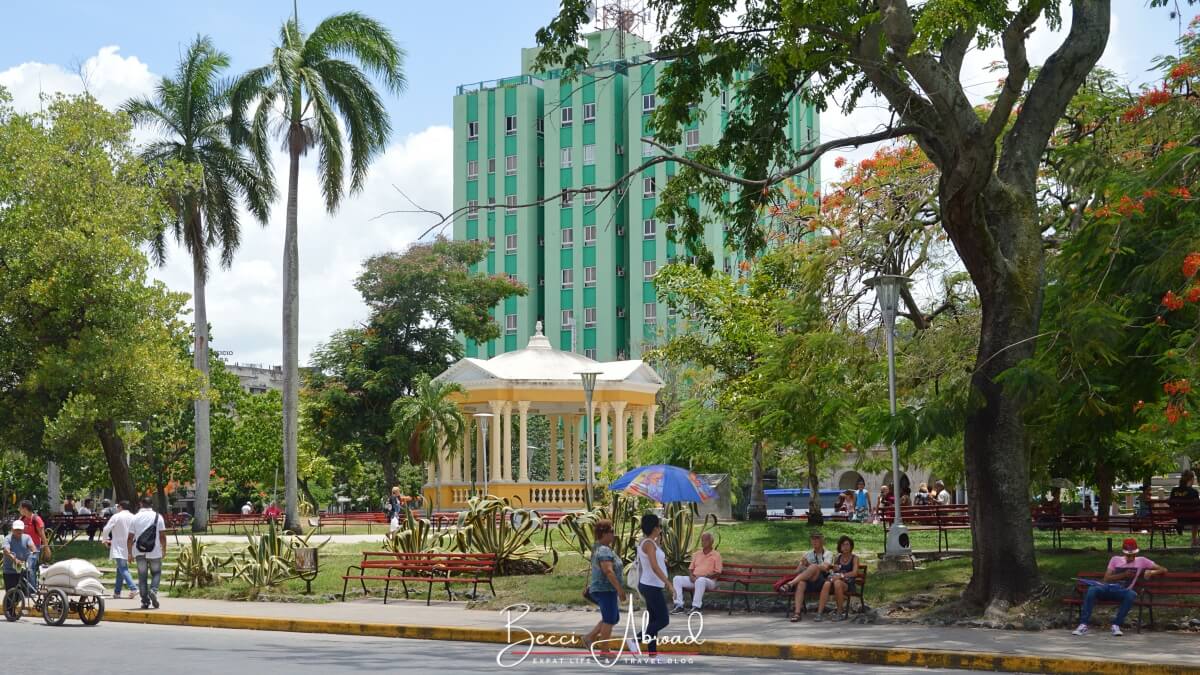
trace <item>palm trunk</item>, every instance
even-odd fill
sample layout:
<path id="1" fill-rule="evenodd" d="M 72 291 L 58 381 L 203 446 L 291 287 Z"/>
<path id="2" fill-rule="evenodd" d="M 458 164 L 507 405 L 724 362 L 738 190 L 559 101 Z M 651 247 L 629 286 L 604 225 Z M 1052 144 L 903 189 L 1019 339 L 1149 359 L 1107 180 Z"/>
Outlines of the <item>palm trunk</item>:
<path id="1" fill-rule="evenodd" d="M 137 502 L 137 494 L 129 471 L 124 442 L 116 432 L 116 426 L 114 420 L 105 420 L 94 423 L 94 428 L 100 441 L 109 470 L 117 501 L 128 500 L 132 504 Z"/>
<path id="2" fill-rule="evenodd" d="M 764 475 L 763 442 L 759 439 L 754 440 L 752 454 L 752 464 L 751 489 L 747 515 L 747 520 L 766 520 L 767 504 L 764 486 Z"/>
<path id="3" fill-rule="evenodd" d="M 285 529 L 298 532 L 300 528 L 297 481 L 298 409 L 299 384 L 298 361 L 298 315 L 299 311 L 298 278 L 298 182 L 299 160 L 303 142 L 302 132 L 296 127 L 290 132 L 289 155 L 289 179 L 283 264 L 283 306 L 282 310 L 283 358 L 283 388 L 282 397 L 283 419 L 283 456 L 285 468 Z"/>
<path id="4" fill-rule="evenodd" d="M 210 378 L 209 349 L 209 334 L 207 322 L 206 295 L 206 281 L 203 260 L 204 249 L 193 250 L 194 298 L 194 366 L 201 374 L 200 392 L 194 403 L 195 453 L 194 457 L 195 479 L 195 495 L 192 528 L 195 532 L 205 531 L 208 523 L 208 497 L 211 466 L 211 443 L 209 386 Z M 193 216 L 199 219 L 199 213 Z"/>
<path id="5" fill-rule="evenodd" d="M 397 485 L 397 475 L 395 463 L 393 456 L 394 449 L 388 444 L 383 446 L 382 451 L 380 455 L 385 484 L 385 493 L 390 494 L 391 489 Z"/>

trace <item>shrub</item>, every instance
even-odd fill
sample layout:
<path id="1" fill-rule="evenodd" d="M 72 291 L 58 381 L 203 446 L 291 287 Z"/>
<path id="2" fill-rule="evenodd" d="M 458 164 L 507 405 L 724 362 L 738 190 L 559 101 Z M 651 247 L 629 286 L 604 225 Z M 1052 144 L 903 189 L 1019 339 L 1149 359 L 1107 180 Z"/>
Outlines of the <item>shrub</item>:
<path id="1" fill-rule="evenodd" d="M 627 565 L 636 557 L 636 545 L 640 535 L 640 516 L 642 509 L 642 500 L 619 493 L 612 493 L 612 498 L 610 503 L 597 506 L 590 512 L 569 513 L 560 520 L 557 530 L 562 538 L 570 544 L 572 548 L 586 558 L 590 559 L 595 543 L 593 526 L 597 520 L 607 519 L 613 521 L 614 533 L 614 543 L 612 547 L 615 554 Z"/>
<path id="2" fill-rule="evenodd" d="M 192 535 L 188 546 L 182 548 L 177 558 L 176 566 L 171 582 L 172 588 L 177 587 L 181 580 L 185 583 L 187 588 L 193 588 L 204 587 L 219 583 L 221 571 L 232 561 L 233 557 L 222 558 L 205 553 L 210 544 L 202 542 Z"/>
<path id="3" fill-rule="evenodd" d="M 243 551 L 235 554 L 233 562 L 233 574 L 235 578 L 243 580 L 254 590 L 272 587 L 297 577 L 294 567 L 295 559 L 295 549 L 309 547 L 311 533 L 301 536 L 283 534 L 278 523 L 271 521 L 267 523 L 267 530 L 260 536 L 247 535 L 248 545 Z M 319 548 L 328 543 L 328 539 L 317 547 Z"/>
<path id="4" fill-rule="evenodd" d="M 490 496 L 470 498 L 468 509 L 458 515 L 458 529 L 449 535 L 454 550 L 466 553 L 491 553 L 497 556 L 497 573 L 501 575 L 539 573 L 545 573 L 557 565 L 558 553 L 552 548 L 548 549 L 553 558 L 548 565 L 541 559 L 545 549 L 535 546 L 532 541 L 540 527 L 533 510 L 512 506 L 509 500 Z M 514 526 L 514 515 L 519 524 Z"/>

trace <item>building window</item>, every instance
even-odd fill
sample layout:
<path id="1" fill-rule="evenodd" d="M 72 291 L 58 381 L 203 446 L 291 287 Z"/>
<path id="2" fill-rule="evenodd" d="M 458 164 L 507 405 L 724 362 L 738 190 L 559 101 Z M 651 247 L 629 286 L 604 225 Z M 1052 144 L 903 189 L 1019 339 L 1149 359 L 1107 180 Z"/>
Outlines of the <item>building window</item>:
<path id="1" fill-rule="evenodd" d="M 585 245 L 590 244 L 594 244 L 596 240 L 596 235 L 597 233 L 595 225 L 588 225 L 584 227 L 584 241 Z"/>
<path id="2" fill-rule="evenodd" d="M 506 163 L 506 175 L 515 175 L 517 172 L 518 159 L 516 155 L 508 155 L 505 157 Z"/>
<path id="3" fill-rule="evenodd" d="M 488 204 L 487 204 L 490 211 L 495 205 L 495 197 L 493 196 L 489 196 L 488 199 Z"/>
<path id="4" fill-rule="evenodd" d="M 516 134 L 517 130 L 517 115 L 506 116 L 506 135 L 512 135 Z"/>
<path id="5" fill-rule="evenodd" d="M 495 248 L 495 244 L 496 242 L 495 237 L 489 237 L 488 240 L 489 246 L 489 250 L 494 252 Z"/>
<path id="6" fill-rule="evenodd" d="M 584 353 L 585 357 L 591 359 L 595 360 L 597 356 L 597 350 L 594 348 L 585 348 Z"/>
<path id="7" fill-rule="evenodd" d="M 561 168 L 572 168 L 572 147 L 565 147 L 561 149 Z"/>
<path id="8" fill-rule="evenodd" d="M 479 167 L 477 160 L 471 160 L 467 162 L 466 171 L 467 179 L 474 179 L 478 178 Z"/>
<path id="9" fill-rule="evenodd" d="M 467 123 L 467 140 L 477 140 L 479 131 L 479 121 L 472 121 Z"/>
<path id="10" fill-rule="evenodd" d="M 535 128 L 538 136 L 542 136 L 544 133 L 544 118 L 538 117 L 535 123 Z"/>
<path id="11" fill-rule="evenodd" d="M 584 283 L 585 287 L 595 286 L 597 279 L 596 266 L 588 266 L 584 268 Z"/>
<path id="12" fill-rule="evenodd" d="M 562 310 L 561 314 L 562 318 L 561 325 L 564 328 L 569 328 L 573 326 L 573 310 Z"/>
<path id="13" fill-rule="evenodd" d="M 563 289 L 568 289 L 573 288 L 573 269 L 563 269 L 561 279 Z"/>
<path id="14" fill-rule="evenodd" d="M 720 103 L 722 111 L 727 110 L 728 104 L 728 90 L 722 90 L 720 96 Z"/>
<path id="15" fill-rule="evenodd" d="M 477 218 L 478 210 L 478 200 L 467 200 L 467 216 L 472 219 Z"/>
<path id="16" fill-rule="evenodd" d="M 643 262 L 644 268 L 644 278 L 648 280 L 653 278 L 657 271 L 657 262 L 654 260 L 647 260 Z"/>
<path id="17" fill-rule="evenodd" d="M 656 235 L 656 220 L 652 218 L 644 220 L 643 229 L 644 238 L 654 238 Z"/>
<path id="18" fill-rule="evenodd" d="M 584 205 L 594 205 L 596 202 L 596 190 L 588 188 L 585 188 L 583 192 L 583 201 Z"/>
<path id="19" fill-rule="evenodd" d="M 647 140 L 643 139 L 642 144 L 642 155 L 645 157 L 649 157 L 654 156 L 657 152 L 658 148 Z"/>
<path id="20" fill-rule="evenodd" d="M 488 174 L 494 174 L 496 170 L 496 160 L 493 156 L 492 158 L 488 158 Z"/>
<path id="21" fill-rule="evenodd" d="M 700 129 L 690 129 L 685 132 L 685 150 L 695 150 L 699 148 L 700 144 Z"/>
<path id="22" fill-rule="evenodd" d="M 573 108 L 568 105 L 561 109 L 561 122 L 563 127 L 571 126 L 573 122 Z"/>
<path id="23" fill-rule="evenodd" d="M 645 323 L 650 324 L 656 323 L 657 317 L 657 303 L 644 303 L 644 317 Z"/>
<path id="24" fill-rule="evenodd" d="M 511 334 L 515 334 L 517 331 L 517 314 L 507 314 L 505 318 L 506 326 L 506 333 Z"/>
<path id="25" fill-rule="evenodd" d="M 517 234 L 507 234 L 506 237 L 506 252 L 515 252 L 517 249 Z"/>
<path id="26" fill-rule="evenodd" d="M 595 165 L 595 144 L 585 144 L 583 147 L 583 166 Z"/>
<path id="27" fill-rule="evenodd" d="M 561 231 L 562 241 L 562 248 L 569 248 L 573 247 L 573 228 L 568 227 Z"/>
<path id="28" fill-rule="evenodd" d="M 506 213 L 515 213 L 517 209 L 517 197 L 514 195 L 506 195 Z"/>
<path id="29" fill-rule="evenodd" d="M 583 107 L 583 119 L 585 123 L 594 122 L 596 115 L 596 103 L 585 103 Z"/>
<path id="30" fill-rule="evenodd" d="M 656 179 L 653 177 L 645 177 L 643 183 L 644 187 L 643 192 L 644 197 L 649 198 L 653 198 L 656 194 Z"/>
<path id="31" fill-rule="evenodd" d="M 593 307 L 585 308 L 584 313 L 584 327 L 586 328 L 595 326 L 597 317 L 597 309 Z"/>
<path id="32" fill-rule="evenodd" d="M 572 208 L 573 194 L 569 189 L 565 189 L 561 195 L 560 208 Z"/>
<path id="33" fill-rule="evenodd" d="M 654 111 L 656 106 L 655 95 L 653 94 L 645 94 L 643 97 L 642 109 L 644 114 Z"/>

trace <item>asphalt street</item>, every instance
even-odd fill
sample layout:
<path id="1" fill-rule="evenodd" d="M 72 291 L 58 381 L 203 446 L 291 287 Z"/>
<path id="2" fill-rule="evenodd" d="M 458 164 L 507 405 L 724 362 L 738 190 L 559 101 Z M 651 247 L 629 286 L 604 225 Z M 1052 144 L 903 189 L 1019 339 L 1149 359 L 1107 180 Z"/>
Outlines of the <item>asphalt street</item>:
<path id="1" fill-rule="evenodd" d="M 19 647 L 7 661 L 13 672 L 82 674 L 123 672 L 143 674 L 168 673 L 237 673 L 298 675 L 361 672 L 382 673 L 418 668 L 430 672 L 457 673 L 512 672 L 517 673 L 606 672 L 585 657 L 548 655 L 541 650 L 516 667 L 500 669 L 496 659 L 500 646 L 487 644 L 256 631 L 105 623 L 90 629 L 73 620 L 60 627 L 49 627 L 40 620 L 27 617 L 16 623 L 0 622 L 0 644 Z M 855 666 L 851 664 L 706 657 L 700 655 L 682 663 L 650 664 L 619 664 L 607 672 L 718 672 L 761 673 L 799 672 L 817 674 L 845 673 L 887 675 L 964 672 Z"/>

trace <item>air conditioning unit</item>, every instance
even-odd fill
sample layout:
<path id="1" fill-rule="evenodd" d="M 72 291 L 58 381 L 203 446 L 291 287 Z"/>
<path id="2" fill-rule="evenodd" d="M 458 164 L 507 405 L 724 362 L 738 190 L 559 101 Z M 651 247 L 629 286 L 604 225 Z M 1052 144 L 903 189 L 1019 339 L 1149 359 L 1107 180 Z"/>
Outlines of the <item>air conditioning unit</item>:
<path id="1" fill-rule="evenodd" d="M 625 318 L 625 308 L 623 307 L 618 307 L 617 310 L 617 318 Z"/>
<path id="2" fill-rule="evenodd" d="M 544 238 L 540 237 L 539 236 L 538 242 L 538 246 L 540 247 L 544 247 L 545 243 L 545 242 Z"/>
<path id="3" fill-rule="evenodd" d="M 618 143 L 615 147 L 615 154 L 620 156 L 625 155 L 624 146 Z"/>
<path id="4" fill-rule="evenodd" d="M 544 287 L 545 285 L 545 278 L 543 277 L 539 277 L 538 282 L 539 287 Z"/>
<path id="5" fill-rule="evenodd" d="M 618 237 L 625 236 L 625 228 L 622 226 L 618 226 L 616 230 L 616 233 Z"/>
<path id="6" fill-rule="evenodd" d="M 625 276 L 625 272 L 624 267 L 620 266 L 617 266 L 616 271 L 616 276 L 619 277 L 623 277 Z"/>

